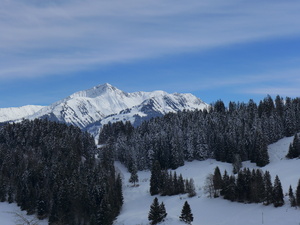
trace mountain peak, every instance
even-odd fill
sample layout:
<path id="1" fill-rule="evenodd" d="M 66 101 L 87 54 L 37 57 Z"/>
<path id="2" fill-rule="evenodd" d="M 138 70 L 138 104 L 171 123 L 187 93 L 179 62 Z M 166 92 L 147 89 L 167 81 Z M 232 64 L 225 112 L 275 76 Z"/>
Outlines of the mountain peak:
<path id="1" fill-rule="evenodd" d="M 77 92 L 71 95 L 70 98 L 83 97 L 94 98 L 103 95 L 103 94 L 111 92 L 124 93 L 124 92 L 115 87 L 108 83 L 103 84 L 99 85 L 98 85 L 92 88 L 82 91 Z"/>
<path id="2" fill-rule="evenodd" d="M 68 124 L 72 124 L 87 130 L 96 135 L 102 125 L 109 122 L 124 121 L 130 121 L 135 124 L 139 124 L 143 121 L 157 116 L 161 116 L 169 112 L 175 112 L 185 110 L 204 109 L 207 105 L 196 97 L 190 94 L 170 94 L 164 91 L 142 92 L 144 91 L 130 93 L 124 92 L 108 83 L 104 83 L 83 91 L 76 92 L 68 97 L 35 111 L 26 113 L 22 111 L 22 116 L 16 116 L 9 111 L 3 111 L 3 120 L 6 120 L 8 114 L 12 114 L 13 116 L 8 118 L 11 120 L 22 118 L 24 117 L 29 119 L 42 118 L 47 118 L 51 120 L 63 122 Z M 1 117 L 1 109 L 0 111 L 0 119 Z"/>

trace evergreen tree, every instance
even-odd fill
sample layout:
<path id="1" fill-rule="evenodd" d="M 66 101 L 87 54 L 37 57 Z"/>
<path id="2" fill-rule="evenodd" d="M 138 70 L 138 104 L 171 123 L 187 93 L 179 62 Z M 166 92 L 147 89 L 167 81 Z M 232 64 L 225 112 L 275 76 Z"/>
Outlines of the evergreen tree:
<path id="1" fill-rule="evenodd" d="M 222 184 L 222 188 L 220 192 L 220 193 L 223 197 L 226 193 L 227 188 L 229 185 L 229 176 L 226 170 L 225 170 L 223 175 L 222 178 L 222 182 L 223 180 Z M 207 179 L 210 180 L 211 180 L 211 178 Z M 211 183 L 210 181 L 209 183 Z"/>
<path id="2" fill-rule="evenodd" d="M 256 170 L 255 179 L 257 194 L 257 202 L 263 202 L 264 200 L 265 187 L 263 177 L 262 171 L 258 169 Z"/>
<path id="3" fill-rule="evenodd" d="M 219 197 L 221 188 L 222 188 L 222 178 L 221 173 L 219 167 L 216 167 L 214 171 L 213 179 L 214 189 L 215 190 L 214 197 Z"/>
<path id="4" fill-rule="evenodd" d="M 254 162 L 256 162 L 257 166 L 262 167 L 268 164 L 269 162 L 269 158 L 267 148 L 267 143 L 261 132 L 257 132 L 256 139 L 257 139 L 256 142 L 255 157 L 253 161 Z"/>
<path id="5" fill-rule="evenodd" d="M 299 157 L 300 153 L 300 142 L 299 138 L 297 134 L 294 135 L 293 143 L 291 144 L 290 144 L 288 153 L 286 157 L 291 159 Z"/>
<path id="6" fill-rule="evenodd" d="M 5 183 L 0 180 L 0 202 L 5 202 L 6 200 L 6 195 L 7 195 L 6 191 L 6 187 Z"/>
<path id="7" fill-rule="evenodd" d="M 242 162 L 241 158 L 239 154 L 235 154 L 234 157 L 233 164 L 232 162 L 233 168 L 233 173 L 236 174 L 239 172 L 242 167 Z"/>
<path id="8" fill-rule="evenodd" d="M 162 202 L 160 205 L 160 221 L 164 221 L 165 217 L 166 219 L 167 214 L 164 203 Z"/>
<path id="9" fill-rule="evenodd" d="M 185 190 L 183 189 L 185 189 L 184 184 L 184 180 L 182 176 L 182 174 L 180 174 L 178 178 L 178 193 L 180 194 L 184 194 Z"/>
<path id="10" fill-rule="evenodd" d="M 236 181 L 236 193 L 237 201 L 242 202 L 246 201 L 247 197 L 247 194 L 249 186 L 249 182 L 247 182 L 245 171 L 246 170 L 239 172 Z"/>
<path id="11" fill-rule="evenodd" d="M 291 185 L 290 184 L 289 191 L 289 199 L 291 207 L 296 207 L 297 205 L 296 199 Z"/>
<path id="12" fill-rule="evenodd" d="M 290 144 L 289 147 L 288 153 L 287 153 L 286 157 L 290 159 L 296 158 L 298 156 L 296 150 L 293 146 L 294 145 Z"/>
<path id="13" fill-rule="evenodd" d="M 300 206 L 300 180 L 299 178 L 298 183 L 296 190 L 296 197 L 295 195 L 296 199 L 297 206 Z"/>
<path id="14" fill-rule="evenodd" d="M 236 196 L 236 180 L 234 176 L 230 176 L 228 182 L 228 186 L 225 188 L 224 193 L 224 199 L 230 200 L 231 201 L 235 201 L 237 197 Z"/>
<path id="15" fill-rule="evenodd" d="M 150 210 L 148 215 L 148 219 L 152 225 L 154 225 L 164 220 L 164 219 L 167 215 L 163 202 L 162 204 L 159 204 L 158 199 L 155 197 L 151 206 L 150 205 Z"/>
<path id="16" fill-rule="evenodd" d="M 188 197 L 194 197 L 196 194 L 194 183 L 194 182 L 193 178 L 190 178 L 190 180 L 186 180 L 186 192 L 188 193 Z"/>
<path id="17" fill-rule="evenodd" d="M 271 180 L 271 176 L 269 172 L 270 171 L 266 171 L 264 175 L 264 187 L 265 185 L 264 191 L 265 189 L 264 196 L 264 203 L 265 205 L 269 205 L 269 204 L 273 203 L 273 186 Z"/>
<path id="18" fill-rule="evenodd" d="M 129 181 L 131 184 L 132 182 L 134 187 L 138 181 L 139 181 L 137 171 L 136 169 L 133 169 L 131 173 L 131 175 Z"/>
<path id="19" fill-rule="evenodd" d="M 284 203 L 284 199 L 283 192 L 282 188 L 281 183 L 278 176 L 276 175 L 274 182 L 273 191 L 273 203 L 275 207 L 279 207 L 283 205 Z"/>
<path id="20" fill-rule="evenodd" d="M 192 222 L 194 218 L 193 219 L 193 214 L 192 214 L 190 206 L 186 200 L 185 202 L 182 209 L 180 217 L 179 217 L 181 221 L 182 221 L 188 224 L 192 224 L 190 223 Z"/>
<path id="21" fill-rule="evenodd" d="M 159 162 L 157 161 L 155 161 L 152 168 L 151 172 L 150 183 L 150 194 L 153 195 L 159 194 L 161 191 L 161 181 L 162 183 L 161 174 L 161 167 Z"/>

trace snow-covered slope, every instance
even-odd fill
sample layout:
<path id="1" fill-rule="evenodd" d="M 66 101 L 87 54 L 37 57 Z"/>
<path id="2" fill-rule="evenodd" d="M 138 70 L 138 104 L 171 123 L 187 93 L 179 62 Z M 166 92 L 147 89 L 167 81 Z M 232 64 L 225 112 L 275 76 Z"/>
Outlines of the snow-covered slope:
<path id="1" fill-rule="evenodd" d="M 13 120 L 18 120 L 29 116 L 44 108 L 44 106 L 32 105 L 26 105 L 28 106 L 18 107 L 4 108 L 0 108 L 0 122 L 3 122 Z"/>
<path id="2" fill-rule="evenodd" d="M 179 219 L 184 202 L 186 201 L 190 204 L 192 212 L 194 216 L 194 225 L 242 225 L 240 224 L 253 225 L 261 224 L 268 225 L 284 225 L 299 224 L 300 218 L 299 209 L 291 208 L 289 204 L 287 195 L 285 198 L 285 206 L 276 208 L 272 205 L 268 206 L 261 204 L 247 204 L 227 201 L 221 198 L 211 199 L 206 196 L 203 190 L 206 176 L 214 171 L 215 167 L 218 166 L 223 174 L 225 168 L 230 174 L 232 170 L 232 165 L 227 163 L 218 162 L 211 159 L 203 161 L 186 162 L 184 166 L 177 169 L 177 175 L 181 173 L 184 178 L 194 178 L 197 196 L 188 199 L 187 195 L 169 196 L 151 196 L 149 192 L 150 171 L 142 171 L 138 172 L 139 180 L 139 187 L 134 187 L 128 182 L 130 175 L 125 167 L 117 162 L 115 165 L 122 175 L 123 181 L 124 206 L 114 225 L 126 225 L 149 224 L 148 215 L 154 197 L 158 197 L 159 202 L 164 202 L 168 214 L 165 222 L 159 223 L 162 225 L 185 225 Z M 289 184 L 295 191 L 300 175 L 300 159 L 289 160 L 284 157 L 287 153 L 289 145 L 294 138 L 290 137 L 281 140 L 269 146 L 270 164 L 260 169 L 270 171 L 272 182 L 277 174 L 281 181 L 284 193 L 288 193 Z M 258 168 L 255 164 L 248 162 L 243 162 L 243 166 L 251 169 Z"/>
<path id="3" fill-rule="evenodd" d="M 299 209 L 291 208 L 288 201 L 288 196 L 285 196 L 285 205 L 281 207 L 276 208 L 271 205 L 265 207 L 262 203 L 256 204 L 248 204 L 233 202 L 219 198 L 215 198 L 211 199 L 206 196 L 203 190 L 206 176 L 214 171 L 215 167 L 218 166 L 223 174 L 225 169 L 231 173 L 233 165 L 209 159 L 204 161 L 200 161 L 186 162 L 185 165 L 176 170 L 177 174 L 182 174 L 184 178 L 194 178 L 197 194 L 194 198 L 189 198 L 185 195 L 171 196 L 150 196 L 149 189 L 150 171 L 138 171 L 139 187 L 133 187 L 128 181 L 131 175 L 124 166 L 118 162 L 115 163 L 116 170 L 122 175 L 123 185 L 124 204 L 120 214 L 113 225 L 149 225 L 148 214 L 154 197 L 158 197 L 159 202 L 164 202 L 168 214 L 165 221 L 159 224 L 164 225 L 185 225 L 179 219 L 182 207 L 185 201 L 189 202 L 194 218 L 193 225 L 240 225 L 244 224 L 249 225 L 256 225 L 260 224 L 269 225 L 299 225 L 300 217 Z M 293 137 L 282 139 L 276 143 L 269 145 L 270 164 L 260 169 L 270 171 L 273 181 L 277 174 L 281 181 L 284 193 L 287 193 L 290 184 L 295 191 L 300 176 L 299 172 L 300 168 L 300 159 L 289 160 L 284 157 L 287 153 L 289 144 L 293 141 Z M 16 219 L 13 212 L 22 213 L 16 204 L 0 203 L 0 224 L 11 225 L 16 224 Z M 252 169 L 258 168 L 255 164 L 248 162 L 243 162 L 243 166 Z M 40 224 L 47 224 L 47 220 L 38 222 Z M 35 217 L 29 216 L 28 218 L 32 219 Z"/>
<path id="4" fill-rule="evenodd" d="M 208 106 L 207 104 L 191 94 L 180 94 L 178 93 L 170 94 L 163 91 L 143 92 L 126 93 L 109 84 L 107 84 L 97 86 L 87 90 L 75 93 L 66 98 L 54 103 L 49 106 L 43 107 L 38 111 L 36 109 L 33 113 L 28 113 L 26 118 L 30 119 L 41 118 L 47 118 L 51 120 L 72 124 L 96 134 L 102 125 L 109 122 L 121 121 L 126 121 L 128 120 L 136 124 L 140 123 L 144 119 L 148 119 L 155 116 L 160 116 L 170 112 L 174 112 L 186 109 L 187 110 L 203 109 Z M 24 117 L 24 115 L 16 117 L 12 114 L 8 120 L 16 120 Z"/>

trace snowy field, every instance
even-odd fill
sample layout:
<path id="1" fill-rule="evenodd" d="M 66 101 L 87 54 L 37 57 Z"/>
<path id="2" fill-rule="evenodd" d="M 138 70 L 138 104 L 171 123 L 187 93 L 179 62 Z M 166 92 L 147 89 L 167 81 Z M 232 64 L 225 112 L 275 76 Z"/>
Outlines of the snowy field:
<path id="1" fill-rule="evenodd" d="M 194 218 L 193 225 L 257 225 L 261 224 L 268 225 L 300 225 L 300 209 L 290 208 L 287 196 L 285 199 L 285 206 L 278 208 L 271 206 L 265 206 L 261 204 L 247 204 L 231 202 L 221 198 L 213 199 L 207 198 L 203 191 L 206 176 L 214 171 L 215 167 L 218 166 L 223 174 L 225 168 L 230 174 L 232 170 L 231 164 L 219 162 L 212 160 L 205 161 L 199 161 L 187 162 L 184 166 L 177 169 L 177 175 L 182 174 L 184 178 L 194 178 L 197 195 L 192 198 L 188 198 L 187 195 L 181 195 L 169 197 L 156 196 L 159 200 L 164 202 L 168 215 L 165 222 L 159 223 L 162 225 L 183 225 L 184 223 L 179 221 L 179 218 L 183 204 L 187 200 L 191 207 Z M 116 162 L 116 169 L 121 172 L 123 179 L 123 186 L 124 204 L 121 213 L 113 225 L 149 225 L 148 212 L 155 196 L 150 196 L 149 187 L 150 171 L 141 171 L 138 173 L 139 179 L 139 187 L 134 187 L 128 182 L 130 175 L 124 166 Z M 286 160 L 285 156 L 288 150 L 289 145 L 292 141 L 294 137 L 288 137 L 281 140 L 276 143 L 269 146 L 270 164 L 262 168 L 263 171 L 268 170 L 272 176 L 272 181 L 274 181 L 275 175 L 278 175 L 282 184 L 284 193 L 288 192 L 289 185 L 291 184 L 295 192 L 300 174 L 300 159 Z M 19 213 L 26 215 L 26 212 L 22 212 L 15 204 L 0 203 L 0 225 L 10 225 L 23 224 L 18 221 L 14 214 Z M 243 162 L 243 167 L 258 168 L 253 164 L 249 162 Z M 38 225 L 46 225 L 48 221 L 38 221 Z M 34 216 L 26 216 L 26 218 L 32 220 Z"/>
<path id="2" fill-rule="evenodd" d="M 232 170 L 231 164 L 219 162 L 212 160 L 205 161 L 199 161 L 187 162 L 184 166 L 177 169 L 177 175 L 182 174 L 184 178 L 194 178 L 197 196 L 188 199 L 187 195 L 182 195 L 167 197 L 156 196 L 159 200 L 164 202 L 168 215 L 165 222 L 159 223 L 163 225 L 183 225 L 184 223 L 179 221 L 179 218 L 183 204 L 187 200 L 191 207 L 194 218 L 193 225 L 257 225 L 261 224 L 270 225 L 300 225 L 300 209 L 291 208 L 289 205 L 288 197 L 285 198 L 285 205 L 276 209 L 273 205 L 267 206 L 260 204 L 248 204 L 231 202 L 221 198 L 211 199 L 204 194 L 203 188 L 206 176 L 210 173 L 213 173 L 216 166 L 218 166 L 223 174 L 225 168 L 230 174 Z M 128 181 L 130 175 L 121 163 L 116 163 L 116 167 L 120 170 L 123 176 L 124 204 L 121 212 L 114 225 L 149 225 L 148 216 L 149 210 L 155 196 L 150 196 L 149 189 L 150 171 L 140 171 L 138 174 L 140 182 L 138 187 L 133 187 Z M 265 167 L 261 168 L 263 171 L 268 170 L 272 174 L 272 183 L 276 175 L 278 175 L 282 184 L 284 193 L 287 193 L 290 184 L 295 192 L 300 174 L 300 160 L 296 159 L 292 160 L 285 159 L 288 148 L 294 137 L 289 137 L 281 140 L 276 143 L 269 146 L 270 164 Z M 249 162 L 244 162 L 242 166 L 252 168 L 259 168 Z"/>
<path id="3" fill-rule="evenodd" d="M 46 220 L 39 220 L 34 216 L 28 216 L 25 211 L 21 211 L 19 207 L 15 204 L 2 203 L 1 201 L 0 206 L 0 225 L 44 225 L 48 225 L 48 221 Z M 23 217 L 25 218 L 25 220 L 20 218 Z M 26 221 L 30 222 L 31 223 L 26 223 Z"/>

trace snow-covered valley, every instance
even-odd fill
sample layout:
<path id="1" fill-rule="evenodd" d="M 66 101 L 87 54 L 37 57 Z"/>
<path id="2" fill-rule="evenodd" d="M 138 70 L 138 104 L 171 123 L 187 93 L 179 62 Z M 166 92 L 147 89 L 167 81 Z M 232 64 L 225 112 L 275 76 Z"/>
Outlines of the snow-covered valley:
<path id="1" fill-rule="evenodd" d="M 223 163 L 210 159 L 203 161 L 186 162 L 184 166 L 176 169 L 177 174 L 182 174 L 184 178 L 194 178 L 197 195 L 192 198 L 188 198 L 187 195 L 167 196 L 150 196 L 149 189 L 150 171 L 138 171 L 139 187 L 133 187 L 129 180 L 130 174 L 124 166 L 118 162 L 115 163 L 116 170 L 121 173 L 123 180 L 123 186 L 124 204 L 120 214 L 113 225 L 149 225 L 148 214 L 154 197 L 158 197 L 159 202 L 163 201 L 165 205 L 168 214 L 165 221 L 160 224 L 164 225 L 176 225 L 185 224 L 179 220 L 182 207 L 185 201 L 189 201 L 195 221 L 191 224 L 200 225 L 242 225 L 240 224 L 253 225 L 261 224 L 270 225 L 298 225 L 300 222 L 300 213 L 299 209 L 292 208 L 289 204 L 288 196 L 285 196 L 285 206 L 276 208 L 272 205 L 266 206 L 262 204 L 248 204 L 232 202 L 219 198 L 208 198 L 204 192 L 203 188 L 206 176 L 214 171 L 215 167 L 218 166 L 223 174 L 225 169 L 230 173 L 232 170 L 232 165 L 228 163 Z M 289 145 L 292 141 L 293 137 L 284 138 L 273 144 L 269 145 L 270 164 L 260 169 L 270 171 L 273 180 L 277 174 L 281 181 L 284 193 L 286 195 L 290 184 L 295 191 L 300 175 L 300 159 L 289 160 L 284 157 L 288 150 Z M 11 225 L 16 224 L 15 212 L 25 214 L 14 204 L 0 203 L 0 224 L 7 225 Z M 243 166 L 251 169 L 258 168 L 255 164 L 248 162 L 243 162 Z M 37 222 L 42 225 L 48 224 L 46 220 Z M 26 218 L 33 219 L 32 215 Z"/>

